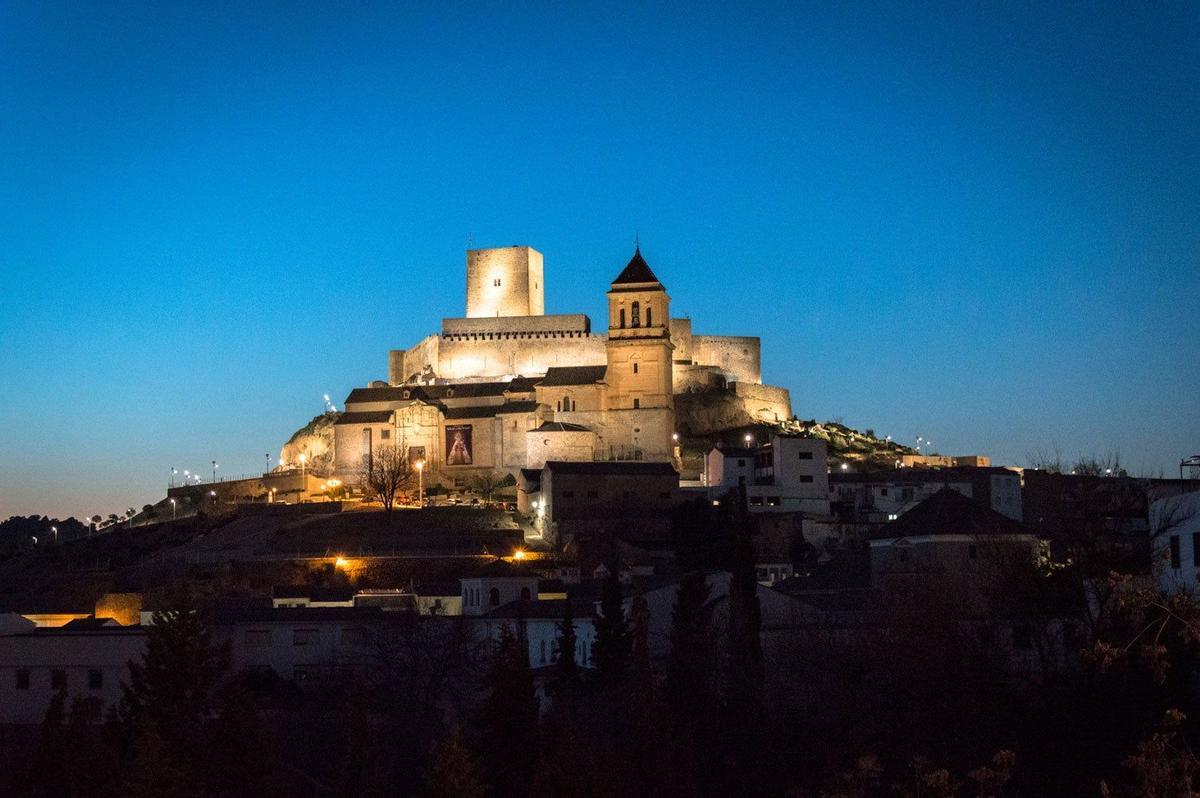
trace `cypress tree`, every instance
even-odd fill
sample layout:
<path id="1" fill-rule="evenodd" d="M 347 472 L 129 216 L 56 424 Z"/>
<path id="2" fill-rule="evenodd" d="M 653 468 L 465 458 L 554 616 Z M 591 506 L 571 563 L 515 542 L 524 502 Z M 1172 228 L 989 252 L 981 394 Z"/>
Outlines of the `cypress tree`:
<path id="1" fill-rule="evenodd" d="M 763 692 L 765 672 L 761 640 L 761 612 L 752 539 L 755 527 L 747 508 L 745 488 L 740 486 L 731 519 L 732 547 L 731 575 L 729 591 L 729 631 L 723 694 L 723 713 L 731 767 L 724 769 L 727 776 L 746 779 L 756 772 L 753 761 L 758 751 L 757 741 L 761 733 L 764 716 Z"/>
<path id="2" fill-rule="evenodd" d="M 711 701 L 713 688 L 710 651 L 710 611 L 707 606 L 710 590 L 702 571 L 694 571 L 684 576 L 679 585 L 673 609 L 670 637 L 670 650 L 667 662 L 664 690 L 668 707 L 677 726 L 691 728 L 699 717 L 706 713 L 706 706 Z"/>
<path id="3" fill-rule="evenodd" d="M 649 629 L 649 610 L 644 596 L 639 593 L 633 599 L 631 610 L 632 631 L 631 638 L 632 655 L 631 660 L 631 685 L 635 698 L 643 705 L 652 698 L 653 688 L 653 680 L 648 641 Z"/>
<path id="4" fill-rule="evenodd" d="M 510 626 L 504 624 L 494 650 L 492 665 L 487 676 L 488 694 L 482 708 L 481 729 L 483 733 L 482 746 L 489 772 L 494 778 L 496 791 L 502 795 L 520 795 L 527 785 L 533 769 L 538 748 L 538 706 L 529 665 L 527 644 L 522 628 L 515 634 Z"/>
<path id="5" fill-rule="evenodd" d="M 609 573 L 602 586 L 600 615 L 594 618 L 596 638 L 593 650 L 593 660 L 601 680 L 610 685 L 622 684 L 628 672 L 631 639 L 624 614 L 619 577 L 619 565 L 614 561 L 608 569 Z"/>
<path id="6" fill-rule="evenodd" d="M 577 641 L 571 601 L 568 597 L 563 619 L 558 625 L 557 655 L 556 668 L 559 679 L 565 684 L 574 684 L 578 679 L 578 666 L 576 660 L 576 649 Z"/>

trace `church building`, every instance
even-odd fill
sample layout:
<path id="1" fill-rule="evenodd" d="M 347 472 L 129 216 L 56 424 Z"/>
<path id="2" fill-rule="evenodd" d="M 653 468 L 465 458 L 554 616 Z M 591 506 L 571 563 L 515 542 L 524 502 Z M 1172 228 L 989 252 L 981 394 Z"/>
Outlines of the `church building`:
<path id="1" fill-rule="evenodd" d="M 428 481 L 460 486 L 482 471 L 515 475 L 520 469 L 541 468 L 547 461 L 651 461 L 679 463 L 675 406 L 677 394 L 748 387 L 758 393 L 771 392 L 773 413 L 791 415 L 786 391 L 761 385 L 759 338 L 693 335 L 690 319 L 672 319 L 669 295 L 638 249 L 609 286 L 607 331 L 595 334 L 585 314 L 545 315 L 543 255 L 529 246 L 468 250 L 466 317 L 443 319 L 441 334 L 430 335 L 411 348 L 389 353 L 389 380 L 351 391 L 334 429 L 334 471 L 344 479 L 351 478 L 364 459 L 383 446 L 402 446 L 412 461 L 423 460 Z"/>

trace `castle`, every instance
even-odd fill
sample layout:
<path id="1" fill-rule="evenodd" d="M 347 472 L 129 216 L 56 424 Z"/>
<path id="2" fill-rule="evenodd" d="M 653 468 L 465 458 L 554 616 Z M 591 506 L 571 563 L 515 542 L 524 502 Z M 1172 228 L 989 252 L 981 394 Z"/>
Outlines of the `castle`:
<path id="1" fill-rule="evenodd" d="M 543 255 L 529 246 L 468 250 L 465 318 L 443 318 L 441 333 L 430 335 L 409 349 L 389 352 L 388 380 L 352 390 L 334 429 L 334 472 L 348 478 L 379 446 L 404 446 L 411 461 L 424 460 L 427 480 L 463 486 L 466 479 L 484 472 L 514 474 L 522 468 L 539 468 L 548 461 L 647 460 L 679 463 L 678 436 L 711 433 L 711 416 L 697 420 L 680 406 L 683 397 L 707 397 L 717 404 L 732 403 L 750 421 L 778 421 L 792 416 L 788 391 L 762 384 L 759 338 L 693 334 L 690 318 L 671 318 L 669 294 L 638 250 L 609 286 L 607 333 L 593 333 L 586 314 L 545 314 Z"/>

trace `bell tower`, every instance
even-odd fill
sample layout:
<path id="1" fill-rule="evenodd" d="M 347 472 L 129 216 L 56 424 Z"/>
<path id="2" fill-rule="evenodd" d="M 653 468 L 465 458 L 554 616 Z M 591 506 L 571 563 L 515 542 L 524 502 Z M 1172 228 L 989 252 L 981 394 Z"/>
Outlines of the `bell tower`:
<path id="1" fill-rule="evenodd" d="M 669 325 L 669 296 L 640 253 L 640 248 L 635 248 L 634 255 L 612 284 L 608 293 L 609 317 L 607 345 L 607 368 L 605 380 L 608 386 L 608 410 L 667 408 L 673 413 L 673 364 Z"/>

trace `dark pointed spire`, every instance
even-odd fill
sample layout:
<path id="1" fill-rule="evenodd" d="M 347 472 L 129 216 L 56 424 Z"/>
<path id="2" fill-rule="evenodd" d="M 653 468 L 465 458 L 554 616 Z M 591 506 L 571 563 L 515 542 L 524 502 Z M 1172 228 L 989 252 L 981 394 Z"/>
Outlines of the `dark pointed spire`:
<path id="1" fill-rule="evenodd" d="M 612 284 L 645 283 L 658 283 L 658 280 L 640 253 L 640 245 L 635 242 L 635 254 Z"/>

